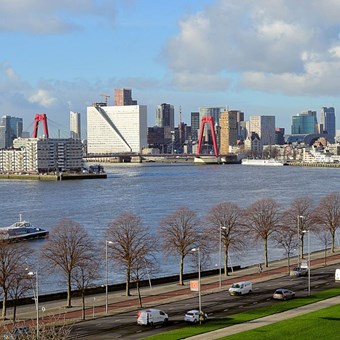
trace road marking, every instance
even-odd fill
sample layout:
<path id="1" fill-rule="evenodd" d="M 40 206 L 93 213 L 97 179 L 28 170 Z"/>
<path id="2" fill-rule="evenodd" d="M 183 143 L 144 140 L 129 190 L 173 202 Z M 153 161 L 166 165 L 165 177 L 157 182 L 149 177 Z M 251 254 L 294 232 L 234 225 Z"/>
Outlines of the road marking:
<path id="1" fill-rule="evenodd" d="M 229 310 L 228 308 L 224 310 L 225 312 Z"/>

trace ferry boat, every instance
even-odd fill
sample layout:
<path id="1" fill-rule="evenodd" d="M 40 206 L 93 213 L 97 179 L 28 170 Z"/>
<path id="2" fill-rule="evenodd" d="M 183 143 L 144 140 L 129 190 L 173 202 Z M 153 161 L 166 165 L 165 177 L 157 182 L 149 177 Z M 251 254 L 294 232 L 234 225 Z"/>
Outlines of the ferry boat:
<path id="1" fill-rule="evenodd" d="M 23 240 L 43 238 L 48 237 L 49 233 L 48 231 L 34 226 L 29 222 L 21 219 L 21 213 L 18 221 L 11 225 L 6 227 L 0 227 L 0 241 L 19 241 Z"/>
<path id="2" fill-rule="evenodd" d="M 266 166 L 281 166 L 286 165 L 284 162 L 273 159 L 248 159 L 244 158 L 246 159 L 242 159 L 241 164 L 244 165 L 249 165 Z"/>

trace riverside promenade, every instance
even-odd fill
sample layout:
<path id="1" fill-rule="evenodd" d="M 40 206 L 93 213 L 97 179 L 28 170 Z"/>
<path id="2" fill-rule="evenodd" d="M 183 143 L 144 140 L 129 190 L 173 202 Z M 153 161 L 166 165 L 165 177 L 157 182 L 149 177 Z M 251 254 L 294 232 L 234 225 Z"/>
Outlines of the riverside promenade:
<path id="1" fill-rule="evenodd" d="M 70 324 L 82 321 L 82 307 L 80 298 L 72 298 L 72 308 L 65 308 L 66 300 L 58 300 L 39 304 L 39 324 Z M 340 297 L 336 297 L 319 303 L 299 308 L 295 310 L 264 318 L 253 322 L 249 322 L 240 326 L 236 325 L 194 337 L 190 339 L 215 339 L 238 332 L 262 326 L 266 324 L 275 322 L 285 318 L 301 315 L 295 313 L 307 313 L 313 311 L 313 309 L 320 309 L 335 303 L 340 303 Z M 190 291 L 188 280 L 184 286 L 173 283 L 163 284 L 151 287 L 143 287 L 141 290 L 143 308 L 152 307 L 161 304 L 197 296 L 197 293 Z M 258 273 L 257 266 L 251 266 L 233 272 L 228 276 L 222 275 L 222 289 L 226 290 L 233 283 L 242 280 L 250 280 L 255 283 L 288 275 L 287 259 L 270 262 L 269 267 L 264 269 L 263 273 Z M 125 291 L 110 292 L 108 296 L 108 315 L 113 315 L 125 312 L 138 311 L 140 308 L 138 296 L 136 290 L 132 290 L 132 296 L 128 297 L 124 295 Z M 99 294 L 86 297 L 86 320 L 107 317 L 106 310 L 106 298 L 105 294 Z M 35 327 L 37 315 L 35 303 L 29 305 L 19 306 L 17 309 L 17 326 L 25 325 Z M 340 264 L 340 249 L 333 254 L 327 253 L 327 262 L 325 265 L 324 251 L 316 252 L 311 254 L 311 269 L 315 268 L 338 263 Z M 203 277 L 201 281 L 201 289 L 202 295 L 220 291 L 219 284 L 219 275 L 213 275 L 215 276 Z M 9 308 L 7 314 L 8 320 L 2 321 L 1 329 L 1 333 L 7 332 L 11 330 L 13 326 L 11 319 L 13 314 L 13 309 Z M 295 264 L 296 258 L 291 260 L 291 263 Z"/>

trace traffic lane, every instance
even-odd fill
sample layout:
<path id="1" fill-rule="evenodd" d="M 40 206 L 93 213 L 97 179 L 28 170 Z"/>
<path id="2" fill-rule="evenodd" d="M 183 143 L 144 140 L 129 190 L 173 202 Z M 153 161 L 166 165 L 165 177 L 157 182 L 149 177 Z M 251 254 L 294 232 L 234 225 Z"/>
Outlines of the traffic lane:
<path id="1" fill-rule="evenodd" d="M 183 319 L 184 314 L 188 309 L 198 309 L 198 297 L 183 300 L 159 305 L 154 307 L 163 310 L 169 314 L 170 323 L 167 326 L 151 329 L 147 327 L 137 326 L 136 321 L 137 311 L 95 320 L 90 327 L 85 327 L 84 323 L 78 324 L 74 331 L 85 340 L 87 335 L 89 340 L 95 333 L 97 339 L 104 339 L 109 335 L 111 339 L 117 337 L 123 337 L 127 339 L 135 339 L 143 333 L 142 337 L 163 332 L 165 327 L 168 330 L 185 326 Z M 245 296 L 229 296 L 227 289 L 229 287 L 224 287 L 222 291 L 202 296 L 202 304 L 204 311 L 208 313 L 210 317 L 224 317 L 230 314 L 244 310 L 273 304 L 271 297 L 276 288 L 287 288 L 295 291 L 298 297 L 308 295 L 308 277 L 291 277 L 287 276 L 276 279 L 253 284 L 253 293 Z M 311 270 L 311 283 L 312 291 L 321 290 L 331 286 L 335 286 L 334 277 L 334 273 L 338 265 Z"/>

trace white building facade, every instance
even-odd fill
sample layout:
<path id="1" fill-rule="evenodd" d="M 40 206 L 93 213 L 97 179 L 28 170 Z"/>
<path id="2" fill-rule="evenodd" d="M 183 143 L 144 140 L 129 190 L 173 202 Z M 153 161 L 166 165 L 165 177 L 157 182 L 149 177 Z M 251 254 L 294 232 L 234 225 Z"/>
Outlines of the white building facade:
<path id="1" fill-rule="evenodd" d="M 70 111 L 70 137 L 76 139 L 81 139 L 81 126 L 80 113 L 78 112 Z"/>
<path id="2" fill-rule="evenodd" d="M 87 108 L 87 150 L 88 154 L 128 153 L 140 153 L 143 147 L 147 147 L 147 106 L 143 105 L 108 106 L 96 104 Z"/>

